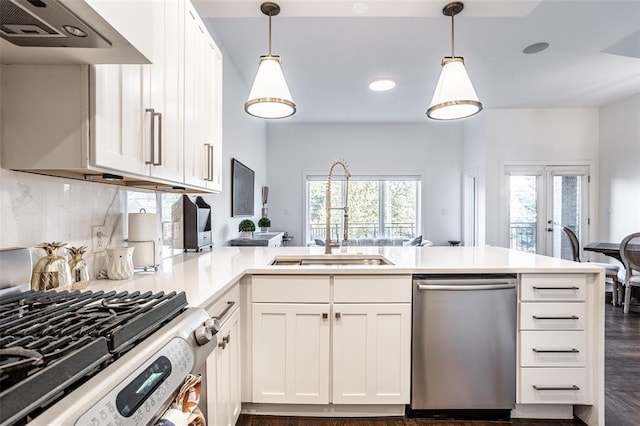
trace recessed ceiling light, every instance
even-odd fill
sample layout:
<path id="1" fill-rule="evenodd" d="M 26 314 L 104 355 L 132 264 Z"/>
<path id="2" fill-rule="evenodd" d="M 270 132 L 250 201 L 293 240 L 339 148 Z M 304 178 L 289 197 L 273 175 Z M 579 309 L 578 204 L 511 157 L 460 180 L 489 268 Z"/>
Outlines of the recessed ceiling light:
<path id="1" fill-rule="evenodd" d="M 362 15 L 367 13 L 369 8 L 368 3 L 364 2 L 357 2 L 353 5 L 352 9 L 355 14 Z"/>
<path id="2" fill-rule="evenodd" d="M 538 53 L 548 48 L 549 47 L 549 43 L 545 42 L 537 42 L 539 43 L 535 43 L 528 46 L 523 49 L 523 53 L 528 54 L 533 54 Z"/>
<path id="3" fill-rule="evenodd" d="M 396 85 L 395 81 L 388 79 L 384 78 L 386 79 L 377 79 L 373 81 L 369 84 L 369 88 L 374 91 L 387 91 L 393 89 Z"/>

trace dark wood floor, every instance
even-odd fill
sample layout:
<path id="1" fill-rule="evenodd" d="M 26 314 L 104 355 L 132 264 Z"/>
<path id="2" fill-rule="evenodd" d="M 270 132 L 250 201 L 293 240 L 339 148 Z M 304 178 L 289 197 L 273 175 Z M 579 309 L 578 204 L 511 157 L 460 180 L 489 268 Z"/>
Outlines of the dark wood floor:
<path id="1" fill-rule="evenodd" d="M 631 312 L 625 315 L 620 307 L 614 307 L 608 304 L 605 309 L 605 422 L 607 426 L 636 426 L 640 424 L 640 314 Z M 426 419 L 413 419 L 392 417 L 388 418 L 333 418 L 327 419 L 317 418 L 261 416 L 241 415 L 237 425 L 242 426 L 405 426 L 426 425 L 449 426 L 483 426 L 500 425 L 537 426 L 541 425 L 570 426 L 583 423 L 578 420 L 571 421 L 525 420 L 520 419 L 509 422 L 459 421 L 442 421 Z"/>

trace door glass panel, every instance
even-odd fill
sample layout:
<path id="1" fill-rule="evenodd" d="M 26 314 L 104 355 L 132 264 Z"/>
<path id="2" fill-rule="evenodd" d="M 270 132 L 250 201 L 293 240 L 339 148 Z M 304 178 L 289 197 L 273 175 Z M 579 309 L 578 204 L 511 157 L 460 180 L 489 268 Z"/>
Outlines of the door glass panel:
<path id="1" fill-rule="evenodd" d="M 510 248 L 533 253 L 537 252 L 538 186 L 537 176 L 510 176 L 510 198 L 509 196 L 510 204 L 510 222 L 509 226 L 510 236 Z"/>
<path id="2" fill-rule="evenodd" d="M 572 253 L 569 239 L 563 235 L 562 228 L 566 226 L 574 231 L 580 242 L 582 231 L 581 227 L 582 219 L 581 211 L 582 199 L 582 176 L 570 175 L 553 176 L 553 209 L 552 213 L 553 227 L 553 257 L 572 260 Z"/>

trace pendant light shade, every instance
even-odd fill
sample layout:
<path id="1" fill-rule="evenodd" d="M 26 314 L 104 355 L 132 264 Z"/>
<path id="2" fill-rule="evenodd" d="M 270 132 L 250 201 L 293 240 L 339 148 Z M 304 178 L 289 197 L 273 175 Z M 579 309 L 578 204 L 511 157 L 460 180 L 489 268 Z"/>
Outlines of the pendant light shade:
<path id="1" fill-rule="evenodd" d="M 429 118 L 439 120 L 449 120 L 465 118 L 480 112 L 483 107 L 476 93 L 466 70 L 463 58 L 454 56 L 454 16 L 462 10 L 464 6 L 462 2 L 455 2 L 444 6 L 443 15 L 452 17 L 451 34 L 452 52 L 451 57 L 445 57 L 442 62 L 442 70 L 430 105 L 426 113 Z"/>
<path id="2" fill-rule="evenodd" d="M 280 8 L 276 3 L 266 2 L 261 5 L 261 10 L 264 14 L 269 16 L 269 53 L 260 57 L 259 66 L 255 79 L 250 92 L 249 97 L 245 104 L 245 111 L 249 114 L 259 118 L 272 119 L 289 117 L 296 112 L 296 106 L 293 100 L 282 70 L 280 58 L 279 56 L 271 54 L 271 17 L 276 15 L 280 12 Z"/>

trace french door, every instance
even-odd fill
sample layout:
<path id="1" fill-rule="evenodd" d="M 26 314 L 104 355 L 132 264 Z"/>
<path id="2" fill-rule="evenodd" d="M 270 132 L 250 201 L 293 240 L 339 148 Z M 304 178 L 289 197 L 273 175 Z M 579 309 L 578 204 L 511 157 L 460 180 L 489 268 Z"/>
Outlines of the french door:
<path id="1" fill-rule="evenodd" d="M 562 231 L 565 226 L 571 228 L 581 241 L 588 235 L 589 217 L 589 166 L 507 166 L 505 170 L 508 201 L 506 208 L 508 212 L 508 224 L 507 235 L 509 248 L 571 260 L 572 256 L 570 243 Z"/>

